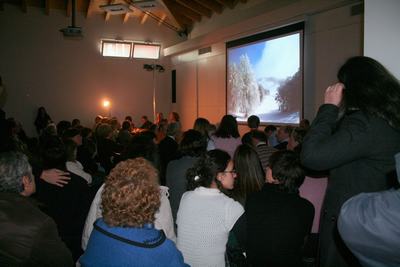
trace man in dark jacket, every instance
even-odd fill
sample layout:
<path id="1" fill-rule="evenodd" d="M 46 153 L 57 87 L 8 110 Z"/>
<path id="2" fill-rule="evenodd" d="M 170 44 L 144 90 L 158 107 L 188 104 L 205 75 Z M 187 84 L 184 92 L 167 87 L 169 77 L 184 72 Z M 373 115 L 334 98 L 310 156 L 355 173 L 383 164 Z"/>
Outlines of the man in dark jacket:
<path id="1" fill-rule="evenodd" d="M 23 154 L 15 152 L 0 153 L 0 266 L 73 266 L 72 256 L 58 235 L 57 228 L 53 220 L 38 209 L 33 202 L 27 197 L 35 192 L 35 183 L 30 166 L 27 159 Z"/>

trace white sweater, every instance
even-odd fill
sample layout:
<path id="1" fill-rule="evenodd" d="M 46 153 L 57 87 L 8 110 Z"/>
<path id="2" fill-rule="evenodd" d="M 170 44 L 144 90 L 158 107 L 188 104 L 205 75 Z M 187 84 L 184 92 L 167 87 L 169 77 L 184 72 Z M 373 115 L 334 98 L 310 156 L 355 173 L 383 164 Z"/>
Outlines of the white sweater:
<path id="1" fill-rule="evenodd" d="M 232 228 L 239 217 L 243 214 L 244 210 L 240 203 L 233 200 L 225 195 L 217 189 L 200 187 L 192 191 L 186 192 L 182 197 L 177 216 L 178 233 L 177 242 L 177 247 L 183 254 L 185 262 L 194 267 L 198 266 L 203 267 L 211 266 L 216 267 L 225 267 L 225 262 L 224 255 L 229 232 Z"/>
<path id="2" fill-rule="evenodd" d="M 169 196 L 168 187 L 160 186 L 160 198 L 161 202 L 159 210 L 155 215 L 155 220 L 154 224 L 156 229 L 163 230 L 167 238 L 168 238 L 175 242 L 176 238 L 173 223 L 172 213 L 168 196 Z M 85 224 L 82 237 L 82 249 L 85 251 L 93 228 L 93 224 L 98 218 L 102 217 L 101 200 L 101 196 L 104 189 L 104 183 L 98 190 L 94 199 L 91 205 Z"/>

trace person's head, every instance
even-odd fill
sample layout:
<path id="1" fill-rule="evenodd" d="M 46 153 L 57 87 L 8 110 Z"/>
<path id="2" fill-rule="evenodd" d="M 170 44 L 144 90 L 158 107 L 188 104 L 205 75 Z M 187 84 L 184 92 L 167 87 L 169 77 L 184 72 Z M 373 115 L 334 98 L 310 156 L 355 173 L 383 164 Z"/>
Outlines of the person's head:
<path id="1" fill-rule="evenodd" d="M 135 134 L 132 138 L 127 148 L 125 153 L 124 158 L 131 159 L 141 157 L 153 163 L 154 166 L 157 166 L 159 160 L 158 158 L 157 147 L 154 141 L 156 137 L 155 133 L 151 131 L 143 131 L 143 132 Z"/>
<path id="2" fill-rule="evenodd" d="M 100 115 L 97 115 L 95 118 L 95 124 L 97 124 L 101 123 L 101 122 L 103 119 L 104 118 Z"/>
<path id="3" fill-rule="evenodd" d="M 232 137 L 237 138 L 240 136 L 238 129 L 238 125 L 236 119 L 236 118 L 231 115 L 225 115 L 221 120 L 220 124 L 218 128 L 215 133 L 215 136 L 224 138 L 228 138 Z"/>
<path id="4" fill-rule="evenodd" d="M 128 116 L 125 117 L 125 121 L 129 121 L 131 124 L 133 121 L 132 117 L 128 115 Z"/>
<path id="5" fill-rule="evenodd" d="M 179 122 L 180 118 L 179 114 L 176 112 L 170 112 L 168 120 L 170 121 L 168 122 Z"/>
<path id="6" fill-rule="evenodd" d="M 81 132 L 81 135 L 83 139 L 90 139 L 92 136 L 92 129 L 85 127 L 83 128 L 82 128 L 80 132 Z"/>
<path id="7" fill-rule="evenodd" d="M 267 125 L 264 129 L 265 134 L 266 132 L 267 137 L 268 137 L 275 133 L 275 132 L 277 128 L 273 125 Z"/>
<path id="8" fill-rule="evenodd" d="M 302 119 L 300 122 L 299 127 L 306 129 L 308 129 L 310 127 L 310 123 L 308 119 Z"/>
<path id="9" fill-rule="evenodd" d="M 278 130 L 276 134 L 276 135 L 278 142 L 282 142 L 288 139 L 293 128 L 290 126 L 280 126 Z"/>
<path id="10" fill-rule="evenodd" d="M 209 133 L 208 132 L 210 123 L 209 122 L 207 119 L 199 117 L 199 118 L 196 119 L 194 123 L 193 129 L 201 133 L 203 136 L 208 137 L 209 137 Z"/>
<path id="11" fill-rule="evenodd" d="M 129 120 L 125 120 L 122 124 L 122 130 L 125 130 L 130 131 L 131 129 L 131 122 Z"/>
<path id="12" fill-rule="evenodd" d="M 59 137 L 62 137 L 64 133 L 67 129 L 71 128 L 72 126 L 71 122 L 64 120 L 63 120 L 57 123 L 57 133 Z"/>
<path id="13" fill-rule="evenodd" d="M 44 169 L 53 169 L 51 168 L 65 169 L 66 158 L 65 147 L 61 140 L 57 137 L 53 137 L 48 139 L 46 144 L 43 145 L 42 156 L 42 160 Z"/>
<path id="14" fill-rule="evenodd" d="M 157 123 L 162 122 L 160 121 L 164 119 L 164 116 L 162 112 L 157 112 L 156 115 L 156 121 Z"/>
<path id="15" fill-rule="evenodd" d="M 259 191 L 263 185 L 265 181 L 265 174 L 262 168 L 257 152 L 251 147 L 247 145 L 241 145 L 237 147 L 234 156 L 234 164 L 237 175 L 236 183 L 234 191 L 236 191 L 236 195 L 239 199 L 237 200 L 245 200 L 247 195 L 252 192 Z"/>
<path id="16" fill-rule="evenodd" d="M 43 117 L 47 114 L 46 109 L 42 106 L 38 108 L 38 117 Z"/>
<path id="17" fill-rule="evenodd" d="M 70 140 L 74 141 L 78 147 L 79 146 L 82 145 L 82 137 L 80 132 L 81 131 L 76 128 L 70 128 L 66 130 L 65 130 L 62 137 L 63 139 L 63 141 Z"/>
<path id="18" fill-rule="evenodd" d="M 247 122 L 248 127 L 251 129 L 257 130 L 259 126 L 260 122 L 260 118 L 259 117 L 255 115 L 252 115 L 248 117 Z"/>
<path id="19" fill-rule="evenodd" d="M 307 132 L 307 131 L 305 128 L 297 127 L 292 130 L 292 131 L 289 138 L 287 148 L 289 150 L 294 150 L 299 147 L 300 147 Z"/>
<path id="20" fill-rule="evenodd" d="M 166 134 L 169 136 L 171 136 L 176 137 L 179 132 L 180 129 L 179 128 L 178 124 L 174 123 L 169 123 L 167 126 Z"/>
<path id="21" fill-rule="evenodd" d="M 64 143 L 66 158 L 67 161 L 75 162 L 76 161 L 77 151 L 77 145 L 73 140 L 69 139 L 67 140 L 65 140 Z"/>
<path id="22" fill-rule="evenodd" d="M 199 132 L 195 130 L 189 130 L 185 132 L 184 131 L 182 139 L 179 145 L 179 149 L 182 154 L 185 155 L 193 157 L 198 157 L 205 153 L 206 151 L 207 145 L 206 140 L 203 135 Z"/>
<path id="23" fill-rule="evenodd" d="M 375 60 L 371 58 L 363 56 L 349 58 L 346 62 L 339 70 L 337 75 L 339 82 L 344 83 L 343 100 L 343 105 L 348 110 L 355 109 L 359 109 L 367 114 L 374 115 L 382 118 L 388 122 L 393 127 L 400 128 L 400 83 L 385 67 Z"/>
<path id="24" fill-rule="evenodd" d="M 266 133 L 262 131 L 256 130 L 252 131 L 251 132 L 251 136 L 253 145 L 255 146 L 261 142 L 262 143 L 267 143 L 268 141 Z"/>
<path id="25" fill-rule="evenodd" d="M 144 114 L 141 118 L 141 123 L 143 124 L 147 122 L 148 121 L 148 117 L 145 115 Z"/>
<path id="26" fill-rule="evenodd" d="M 303 182 L 305 178 L 305 174 L 303 169 L 301 165 L 299 155 L 293 151 L 287 150 L 281 150 L 283 151 L 278 151 L 272 154 L 269 160 L 269 165 L 266 176 L 267 183 L 278 184 L 280 189 L 285 192 L 292 193 L 296 193 Z"/>
<path id="27" fill-rule="evenodd" d="M 111 126 L 109 124 L 105 123 L 102 123 L 97 127 L 96 131 L 97 137 L 101 139 L 106 139 L 111 137 L 113 130 Z"/>
<path id="28" fill-rule="evenodd" d="M 247 132 L 247 133 L 243 135 L 241 139 L 241 143 L 245 145 L 253 146 L 252 138 L 252 134 L 251 132 Z"/>
<path id="29" fill-rule="evenodd" d="M 103 220 L 110 226 L 127 227 L 141 227 L 148 223 L 153 223 L 155 220 L 155 214 L 158 210 L 160 206 L 160 198 L 159 187 L 157 183 L 158 177 L 157 171 L 150 162 L 142 158 L 131 159 L 118 163 L 114 169 L 112 169 L 108 177 L 106 178 L 102 195 Z"/>
<path id="30" fill-rule="evenodd" d="M 120 124 L 118 120 L 119 119 L 113 118 L 110 120 L 110 124 L 113 130 L 118 130 L 120 128 Z"/>
<path id="31" fill-rule="evenodd" d="M 25 196 L 29 196 L 35 192 L 36 190 L 35 182 L 31 167 L 26 156 L 19 152 L 5 152 L 0 154 L 0 192 L 16 193 Z"/>
<path id="32" fill-rule="evenodd" d="M 232 190 L 234 187 L 234 182 L 236 175 L 234 169 L 234 165 L 232 160 L 227 152 L 220 150 L 217 149 L 209 151 L 196 162 L 193 167 L 188 169 L 186 176 L 188 181 L 188 189 L 192 190 L 196 188 L 201 186 L 209 188 L 217 188 L 223 192 L 226 192 L 226 190 Z"/>
<path id="33" fill-rule="evenodd" d="M 76 118 L 72 120 L 71 127 L 79 127 L 81 124 L 80 120 Z"/>

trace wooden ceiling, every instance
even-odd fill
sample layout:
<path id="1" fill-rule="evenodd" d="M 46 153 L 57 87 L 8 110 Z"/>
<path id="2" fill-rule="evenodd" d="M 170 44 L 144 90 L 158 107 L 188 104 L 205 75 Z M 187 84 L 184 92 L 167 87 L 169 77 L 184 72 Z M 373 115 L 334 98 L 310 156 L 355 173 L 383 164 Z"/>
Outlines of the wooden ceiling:
<path id="1" fill-rule="evenodd" d="M 239 2 L 245 3 L 249 0 L 75 0 L 75 4 L 77 12 L 84 12 L 87 19 L 96 14 L 103 14 L 105 21 L 118 18 L 124 23 L 131 19 L 137 19 L 142 25 L 149 19 L 153 19 L 157 21 L 160 26 L 162 25 L 178 32 L 188 34 L 196 22 L 200 22 L 204 18 L 210 18 L 216 14 L 220 14 L 227 9 L 234 9 Z M 0 12 L 7 12 L 7 4 L 18 6 L 23 13 L 27 13 L 31 7 L 35 7 L 42 8 L 45 15 L 49 15 L 56 10 L 64 10 L 67 17 L 71 16 L 73 7 L 73 0 L 0 0 Z"/>

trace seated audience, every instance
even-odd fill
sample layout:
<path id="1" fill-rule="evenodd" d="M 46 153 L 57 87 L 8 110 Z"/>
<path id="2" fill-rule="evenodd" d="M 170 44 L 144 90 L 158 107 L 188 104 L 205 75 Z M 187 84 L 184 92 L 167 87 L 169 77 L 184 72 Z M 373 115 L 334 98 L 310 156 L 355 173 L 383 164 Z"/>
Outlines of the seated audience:
<path id="1" fill-rule="evenodd" d="M 58 266 L 73 266 L 73 262 L 71 254 L 65 245 L 61 240 L 58 234 L 56 225 L 52 219 L 40 211 L 33 201 L 28 197 L 35 192 L 35 181 L 29 164 L 26 156 L 18 152 L 5 152 L 0 154 L 0 266 L 45 266 L 49 267 Z"/>
<path id="2" fill-rule="evenodd" d="M 75 128 L 79 128 L 81 127 L 81 123 L 79 119 L 76 118 L 72 120 L 71 127 Z"/>
<path id="3" fill-rule="evenodd" d="M 174 137 L 179 141 L 180 140 L 181 130 L 180 116 L 179 115 L 177 112 L 170 112 L 168 119 L 168 127 L 170 130 L 170 131 L 175 133 Z"/>
<path id="4" fill-rule="evenodd" d="M 154 124 L 158 127 L 163 120 L 164 120 L 164 116 L 162 112 L 157 112 L 156 114 L 156 118 L 154 122 Z"/>
<path id="5" fill-rule="evenodd" d="M 174 159 L 178 158 L 178 144 L 175 138 L 177 129 L 174 125 L 170 124 L 161 124 L 157 132 L 159 140 L 158 147 L 160 158 L 160 181 L 161 185 L 166 185 L 166 170 L 169 162 Z"/>
<path id="6" fill-rule="evenodd" d="M 117 141 L 120 144 L 125 148 L 128 146 L 131 140 L 132 136 L 131 131 L 132 129 L 131 122 L 127 120 L 125 120 L 122 125 L 122 127 L 118 134 Z"/>
<path id="7" fill-rule="evenodd" d="M 52 123 L 51 117 L 48 114 L 45 108 L 43 106 L 38 108 L 38 112 L 34 123 L 37 131 L 38 135 L 41 135 L 43 130 L 51 123 Z"/>
<path id="8" fill-rule="evenodd" d="M 83 267 L 120 266 L 188 266 L 184 263 L 182 255 L 171 240 L 167 239 L 163 231 L 154 228 L 155 214 L 160 206 L 160 196 L 157 181 L 157 171 L 149 162 L 142 158 L 138 158 L 121 162 L 112 170 L 105 183 L 102 198 L 103 217 L 96 221 L 85 252 L 80 261 Z"/>
<path id="9" fill-rule="evenodd" d="M 185 261 L 193 267 L 216 266 L 225 266 L 225 261 L 224 256 L 229 233 L 236 221 L 242 214 L 244 210 L 241 204 L 228 197 L 224 192 L 234 189 L 235 175 L 233 163 L 228 153 L 221 150 L 211 150 L 204 156 L 197 161 L 193 167 L 188 170 L 187 175 L 188 182 L 190 191 L 186 192 L 182 197 L 177 216 L 178 235 L 177 242 L 178 249 L 182 251 Z"/>
<path id="10" fill-rule="evenodd" d="M 268 143 L 269 146 L 273 147 L 279 144 L 278 143 L 276 136 L 276 132 L 277 128 L 273 125 L 267 125 L 264 129 L 265 134 L 267 135 Z"/>
<path id="11" fill-rule="evenodd" d="M 87 183 L 83 178 L 69 171 L 70 180 L 61 187 L 40 181 L 40 185 L 41 189 L 38 193 L 37 197 L 44 205 L 43 209 L 49 216 L 53 218 L 57 225 L 60 236 L 72 253 L 75 261 L 81 254 L 80 242 L 87 213 L 89 209 L 91 201 L 91 193 Z M 45 170 L 51 169 L 66 170 L 66 159 L 64 146 L 58 139 L 54 139 L 52 143 L 48 142 L 42 153 L 43 166 Z"/>
<path id="12" fill-rule="evenodd" d="M 384 191 L 371 193 L 361 193 L 349 199 L 343 204 L 338 221 L 338 229 L 341 236 L 347 246 L 364 267 L 377 267 L 400 266 L 400 189 L 392 189 Z M 396 156 L 397 177 L 400 183 L 400 152 Z"/>
<path id="13" fill-rule="evenodd" d="M 115 164 L 115 159 L 119 154 L 122 150 L 121 146 L 112 140 L 113 129 L 109 124 L 103 123 L 98 126 L 97 131 L 97 147 L 98 159 L 102 168 L 104 168 L 105 173 L 108 174 Z"/>
<path id="14" fill-rule="evenodd" d="M 231 115 L 225 115 L 221 120 L 220 124 L 215 133 L 211 137 L 215 145 L 215 149 L 220 149 L 226 151 L 232 158 L 237 147 L 241 144 L 241 140 L 236 119 Z"/>
<path id="15" fill-rule="evenodd" d="M 144 115 L 144 116 L 141 117 L 141 121 L 142 125 L 140 127 L 141 129 L 152 130 L 154 127 L 152 122 L 150 121 L 149 121 L 148 117 Z"/>
<path id="16" fill-rule="evenodd" d="M 258 130 L 258 128 L 260 124 L 260 119 L 259 117 L 255 115 L 252 115 L 248 117 L 247 121 L 247 125 L 250 130 L 250 131 L 257 130 Z"/>
<path id="17" fill-rule="evenodd" d="M 189 130 L 183 133 L 183 137 L 179 145 L 179 152 L 181 155 L 180 159 L 170 161 L 167 167 L 166 176 L 166 184 L 169 189 L 171 206 L 174 221 L 176 221 L 176 217 L 182 195 L 186 192 L 187 186 L 186 171 L 193 166 L 197 159 L 206 152 L 206 141 L 200 132 L 193 130 Z"/>
<path id="18" fill-rule="evenodd" d="M 311 229 L 314 213 L 314 207 L 309 201 L 300 197 L 298 193 L 298 189 L 304 179 L 304 172 L 301 167 L 299 156 L 294 152 L 285 150 L 274 153 L 270 159 L 270 164 L 267 170 L 266 177 L 267 182 L 259 192 L 254 193 L 247 198 L 244 215 L 238 221 L 233 230 L 236 237 L 240 244 L 245 248 L 248 261 L 253 266 L 295 267 L 302 266 L 302 248 Z"/>
<path id="19" fill-rule="evenodd" d="M 290 126 L 280 126 L 278 130 L 276 136 L 278 143 L 274 148 L 278 149 L 279 150 L 283 150 L 287 149 L 287 146 L 289 139 L 290 134 L 293 128 Z"/>
<path id="20" fill-rule="evenodd" d="M 209 133 L 210 127 L 210 123 L 207 119 L 203 118 L 197 118 L 194 123 L 193 129 L 201 133 L 204 138 L 206 139 L 207 143 L 207 151 L 209 151 L 215 149 L 215 145 L 211 138 L 210 137 L 210 131 Z"/>
<path id="21" fill-rule="evenodd" d="M 250 194 L 254 192 L 258 192 L 262 187 L 265 181 L 265 173 L 263 169 L 259 159 L 256 151 L 251 147 L 247 145 L 241 145 L 235 150 L 234 160 L 234 164 L 237 177 L 236 176 L 235 186 L 232 193 L 232 197 L 239 202 L 244 206 L 247 198 Z"/>
<path id="22" fill-rule="evenodd" d="M 267 137 L 265 133 L 261 131 L 252 131 L 251 134 L 251 138 L 252 144 L 255 148 L 264 171 L 266 171 L 267 168 L 269 164 L 269 159 L 272 154 L 277 151 L 277 149 L 267 145 Z"/>
<path id="23" fill-rule="evenodd" d="M 65 140 L 64 143 L 66 155 L 66 170 L 77 175 L 84 179 L 88 184 L 92 184 L 92 177 L 89 173 L 85 172 L 83 167 L 81 163 L 76 159 L 77 157 L 77 144 L 72 140 Z"/>
<path id="24" fill-rule="evenodd" d="M 67 129 L 71 128 L 72 126 L 71 122 L 65 120 L 61 120 L 63 121 L 58 122 L 56 126 L 57 130 L 57 135 L 61 138 L 63 137 L 64 133 Z"/>

